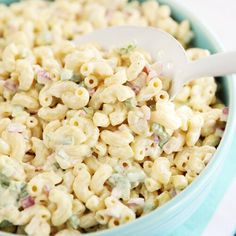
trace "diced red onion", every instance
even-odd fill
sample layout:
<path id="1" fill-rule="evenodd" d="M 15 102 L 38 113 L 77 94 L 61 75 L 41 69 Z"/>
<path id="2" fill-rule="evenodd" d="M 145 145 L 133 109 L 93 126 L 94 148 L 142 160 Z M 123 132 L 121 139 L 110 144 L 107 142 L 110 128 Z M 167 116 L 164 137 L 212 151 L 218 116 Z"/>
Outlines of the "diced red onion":
<path id="1" fill-rule="evenodd" d="M 50 189 L 51 188 L 47 185 L 45 185 L 44 189 L 47 195 L 48 193 L 49 195 Z"/>
<path id="2" fill-rule="evenodd" d="M 42 171 L 44 169 L 41 167 L 35 167 L 35 171 Z"/>
<path id="3" fill-rule="evenodd" d="M 27 197 L 22 199 L 21 202 L 21 206 L 25 209 L 30 207 L 36 204 L 35 203 L 35 202 L 33 198 L 34 197 L 28 196 Z"/>
<path id="4" fill-rule="evenodd" d="M 10 123 L 8 126 L 8 131 L 14 133 L 22 133 L 26 130 L 26 126 L 18 123 Z"/>
<path id="5" fill-rule="evenodd" d="M 106 11 L 106 16 L 108 21 L 111 20 L 114 14 L 114 10 L 109 9 L 109 10 Z"/>
<path id="6" fill-rule="evenodd" d="M 176 190 L 174 188 L 172 189 L 171 189 L 170 193 L 172 197 L 175 197 L 177 194 Z"/>
<path id="7" fill-rule="evenodd" d="M 125 14 L 127 17 L 131 17 L 132 15 L 133 14 L 129 11 L 126 11 Z"/>
<path id="8" fill-rule="evenodd" d="M 14 93 L 17 91 L 18 85 L 18 84 L 11 79 L 7 79 L 9 80 L 6 80 L 3 86 L 5 86 L 3 87 Z"/>
<path id="9" fill-rule="evenodd" d="M 52 80 L 49 73 L 39 66 L 37 65 L 35 66 L 34 67 L 35 71 L 37 74 L 37 79 L 38 83 L 43 84 L 47 83 Z"/>
<path id="10" fill-rule="evenodd" d="M 126 84 L 134 91 L 136 95 L 138 94 L 141 89 L 140 87 L 131 83 Z"/>
<path id="11" fill-rule="evenodd" d="M 95 93 L 95 89 L 89 89 L 88 91 L 90 96 L 91 96 Z"/>
<path id="12" fill-rule="evenodd" d="M 157 72 L 155 70 L 151 70 L 148 76 L 150 79 L 154 78 L 158 76 Z"/>
<path id="13" fill-rule="evenodd" d="M 228 115 L 229 113 L 229 108 L 228 107 L 224 107 L 222 111 L 224 115 Z"/>
<path id="14" fill-rule="evenodd" d="M 42 69 L 39 65 L 34 65 L 33 67 L 36 73 L 40 72 Z"/>
<path id="15" fill-rule="evenodd" d="M 159 139 L 157 135 L 154 134 L 153 137 L 154 144 L 158 144 L 159 143 Z"/>
<path id="16" fill-rule="evenodd" d="M 134 85 L 134 86 L 131 87 L 131 89 L 135 92 L 136 96 L 139 92 L 140 90 L 140 87 Z"/>
<path id="17" fill-rule="evenodd" d="M 48 72 L 44 71 L 40 71 L 37 76 L 38 76 L 38 81 L 39 83 L 43 83 L 47 82 L 51 80 L 51 78 Z"/>
<path id="18" fill-rule="evenodd" d="M 80 110 L 79 112 L 79 116 L 83 116 L 81 117 L 86 116 L 86 112 L 84 110 Z"/>
<path id="19" fill-rule="evenodd" d="M 144 72 L 148 75 L 150 72 L 150 67 L 146 65 L 145 67 L 144 65 L 143 72 Z"/>

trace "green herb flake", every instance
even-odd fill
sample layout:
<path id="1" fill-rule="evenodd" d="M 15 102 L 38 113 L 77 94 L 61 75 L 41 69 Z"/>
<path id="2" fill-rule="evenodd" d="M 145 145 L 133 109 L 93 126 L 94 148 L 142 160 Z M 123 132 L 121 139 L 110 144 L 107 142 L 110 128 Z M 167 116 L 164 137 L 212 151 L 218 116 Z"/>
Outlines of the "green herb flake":
<path id="1" fill-rule="evenodd" d="M 10 186 L 10 182 L 9 178 L 5 175 L 1 173 L 0 174 L 0 185 L 4 188 L 8 188 Z"/>
<path id="2" fill-rule="evenodd" d="M 118 52 L 123 55 L 124 54 L 128 54 L 133 51 L 137 48 L 137 45 L 133 43 L 128 44 L 126 47 L 119 48 L 118 51 Z"/>
<path id="3" fill-rule="evenodd" d="M 163 147 L 165 143 L 167 143 L 170 138 L 170 135 L 166 132 L 165 128 L 161 125 L 156 123 L 153 123 L 151 129 L 154 134 L 158 136 L 159 140 L 159 141 L 158 145 L 162 148 Z"/>

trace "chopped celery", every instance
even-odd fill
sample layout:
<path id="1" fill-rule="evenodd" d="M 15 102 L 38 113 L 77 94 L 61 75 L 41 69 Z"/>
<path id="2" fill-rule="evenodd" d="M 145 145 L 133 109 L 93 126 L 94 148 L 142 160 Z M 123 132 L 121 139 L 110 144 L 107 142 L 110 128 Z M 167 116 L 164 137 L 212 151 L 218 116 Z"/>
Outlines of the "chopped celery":
<path id="1" fill-rule="evenodd" d="M 84 82 L 81 82 L 82 79 L 80 75 L 78 74 L 74 74 L 71 79 L 73 82 L 82 84 L 83 83 L 83 85 L 80 86 L 84 86 L 84 83 Z"/>
<path id="2" fill-rule="evenodd" d="M 64 138 L 63 141 L 63 145 L 73 145 L 74 143 L 74 137 L 72 136 L 68 136 Z"/>
<path id="3" fill-rule="evenodd" d="M 82 108 L 84 112 L 85 112 L 87 116 L 92 118 L 94 114 L 94 109 L 90 107 L 88 108 L 89 107 L 84 107 Z"/>
<path id="4" fill-rule="evenodd" d="M 139 183 L 144 181 L 145 177 L 146 177 L 144 172 L 142 170 L 135 168 L 131 170 L 127 173 L 127 177 L 131 183 L 138 182 L 139 182 Z"/>
<path id="5" fill-rule="evenodd" d="M 159 143 L 158 143 L 161 148 L 163 147 L 165 143 L 169 140 L 170 136 L 166 131 L 164 127 L 159 124 L 155 123 L 153 123 L 151 128 L 154 134 L 158 136 L 159 140 Z"/>
<path id="6" fill-rule="evenodd" d="M 61 80 L 71 80 L 73 76 L 73 71 L 72 70 L 64 69 L 63 69 L 60 75 L 61 76 Z"/>
<path id="7" fill-rule="evenodd" d="M 156 208 L 155 204 L 154 204 L 153 200 L 148 199 L 144 204 L 143 211 L 144 214 L 146 214 L 150 212 Z"/>
<path id="8" fill-rule="evenodd" d="M 63 69 L 60 76 L 61 76 L 61 80 L 65 80 L 64 81 L 68 80 L 72 81 L 76 83 L 80 83 L 81 81 L 81 75 L 77 74 L 73 74 L 73 71 L 72 70 L 64 69 Z"/>
<path id="9" fill-rule="evenodd" d="M 133 110 L 137 105 L 137 101 L 133 98 L 128 98 L 130 99 L 125 100 L 124 103 L 127 109 L 129 110 Z"/>
<path id="10" fill-rule="evenodd" d="M 60 165 L 56 162 L 52 165 L 57 169 L 60 169 Z"/>
<path id="11" fill-rule="evenodd" d="M 19 196 L 19 199 L 22 199 L 28 196 L 29 194 L 27 191 L 27 184 L 22 184 Z"/>
<path id="12" fill-rule="evenodd" d="M 0 174 L 0 185 L 5 188 L 8 188 L 10 186 L 10 182 L 9 178 L 5 175 L 1 173 Z"/>
<path id="13" fill-rule="evenodd" d="M 47 134 L 46 133 L 45 137 L 49 143 L 50 141 L 51 143 L 52 138 L 51 140 L 51 135 Z"/>
<path id="14" fill-rule="evenodd" d="M 108 179 L 108 183 L 111 185 L 118 195 L 118 197 L 120 197 L 124 199 L 128 199 L 130 196 L 130 190 L 137 186 L 140 183 L 144 181 L 145 177 L 145 173 L 141 170 L 137 168 L 133 167 L 132 167 L 122 171 L 116 168 L 119 172 L 114 174 Z"/>
<path id="15" fill-rule="evenodd" d="M 10 222 L 6 220 L 2 220 L 4 221 L 0 222 L 0 228 L 4 228 L 13 226 L 14 225 Z"/>
<path id="16" fill-rule="evenodd" d="M 83 80 L 81 83 L 80 81 L 78 85 L 81 87 L 85 87 L 85 84 Z"/>
<path id="17" fill-rule="evenodd" d="M 57 156 L 61 158 L 62 159 L 67 161 L 69 158 L 69 157 L 66 152 L 62 149 L 61 149 L 57 152 Z"/>
<path id="18" fill-rule="evenodd" d="M 124 176 L 120 174 L 113 174 L 109 179 L 108 181 L 113 188 L 113 189 L 117 189 L 119 194 L 118 198 L 122 198 L 127 199 L 130 197 L 130 193 L 131 185 L 129 180 Z"/>
<path id="19" fill-rule="evenodd" d="M 77 229 L 79 226 L 80 222 L 79 218 L 75 215 L 73 215 L 69 218 L 68 223 L 73 229 Z"/>

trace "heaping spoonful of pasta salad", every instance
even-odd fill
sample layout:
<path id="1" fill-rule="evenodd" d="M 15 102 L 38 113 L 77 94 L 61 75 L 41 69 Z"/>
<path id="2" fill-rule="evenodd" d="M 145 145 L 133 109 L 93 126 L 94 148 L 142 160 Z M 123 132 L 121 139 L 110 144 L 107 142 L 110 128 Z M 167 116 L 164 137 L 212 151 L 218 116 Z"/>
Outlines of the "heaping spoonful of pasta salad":
<path id="1" fill-rule="evenodd" d="M 158 62 L 156 66 L 159 67 L 160 73 L 165 76 L 172 78 L 172 84 L 169 93 L 171 98 L 175 97 L 176 95 L 187 82 L 197 78 L 200 78 L 204 76 L 221 76 L 236 73 L 236 51 L 216 54 L 193 61 L 190 62 L 187 58 L 186 51 L 178 41 L 171 35 L 166 32 L 156 28 L 148 27 L 126 26 L 118 26 L 114 27 L 98 30 L 79 38 L 74 41 L 77 43 L 81 43 L 94 42 L 99 43 L 102 47 L 107 48 L 117 45 L 128 45 L 122 49 L 127 51 L 132 50 L 133 47 L 137 46 L 144 49 L 150 53 L 154 60 Z M 137 67 L 143 67 L 142 62 L 138 60 Z"/>

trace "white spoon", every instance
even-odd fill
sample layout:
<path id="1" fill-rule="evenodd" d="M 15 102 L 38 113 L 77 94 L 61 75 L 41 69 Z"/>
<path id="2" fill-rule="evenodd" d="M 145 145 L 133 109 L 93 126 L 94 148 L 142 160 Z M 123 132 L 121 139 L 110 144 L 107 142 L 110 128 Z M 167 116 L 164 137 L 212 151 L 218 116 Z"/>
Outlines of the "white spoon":
<path id="1" fill-rule="evenodd" d="M 95 42 L 100 44 L 103 48 L 108 49 L 112 47 L 121 47 L 135 41 L 138 47 L 142 48 L 149 52 L 155 60 L 160 59 L 160 53 L 161 55 L 161 62 L 167 65 L 165 73 L 172 78 L 172 85 L 170 93 L 172 99 L 188 81 L 205 76 L 221 76 L 236 73 L 236 51 L 216 54 L 194 61 L 190 62 L 187 58 L 185 51 L 181 44 L 171 35 L 159 29 L 150 27 L 121 26 L 97 30 L 91 33 L 81 37 L 75 40 L 75 43 L 86 43 Z"/>

